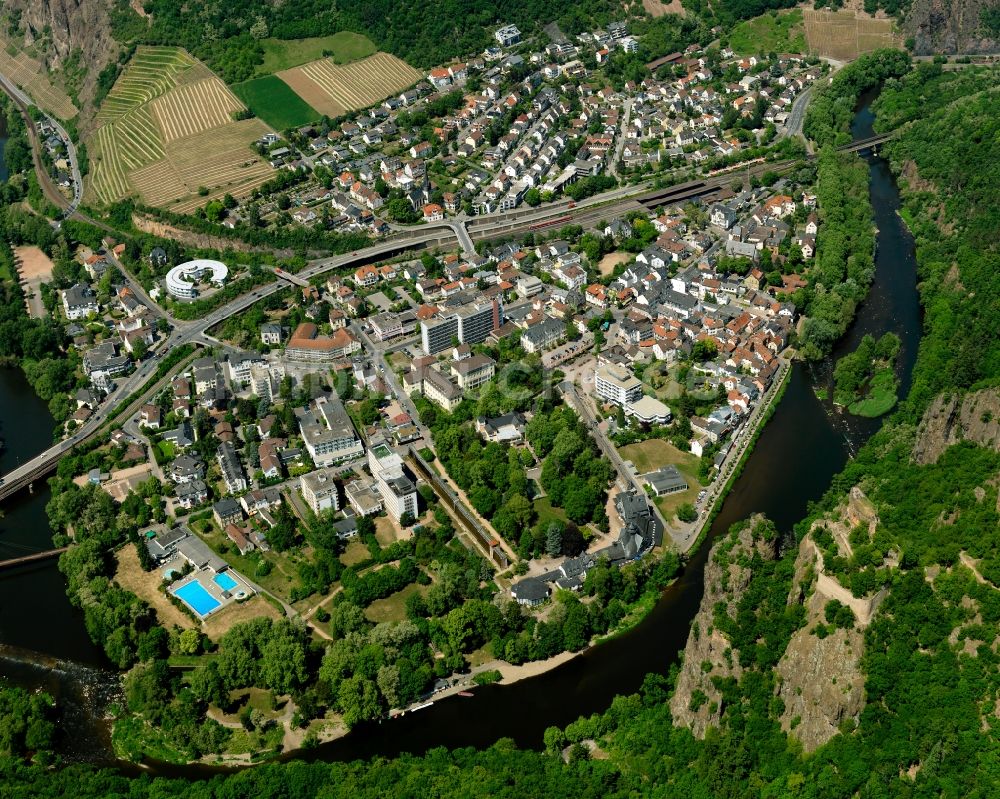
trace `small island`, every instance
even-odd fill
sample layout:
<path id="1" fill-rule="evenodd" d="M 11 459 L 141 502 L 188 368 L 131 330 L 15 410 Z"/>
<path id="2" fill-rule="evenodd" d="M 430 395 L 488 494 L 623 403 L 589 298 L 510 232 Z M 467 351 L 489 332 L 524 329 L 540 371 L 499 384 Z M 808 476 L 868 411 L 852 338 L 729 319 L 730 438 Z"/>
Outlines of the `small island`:
<path id="1" fill-rule="evenodd" d="M 836 405 L 846 407 L 851 414 L 871 418 L 876 418 L 890 411 L 897 403 L 898 380 L 896 376 L 896 363 L 900 349 L 900 338 L 890 331 L 877 340 L 872 335 L 866 335 L 856 350 L 838 360 L 834 372 L 834 401 Z"/>

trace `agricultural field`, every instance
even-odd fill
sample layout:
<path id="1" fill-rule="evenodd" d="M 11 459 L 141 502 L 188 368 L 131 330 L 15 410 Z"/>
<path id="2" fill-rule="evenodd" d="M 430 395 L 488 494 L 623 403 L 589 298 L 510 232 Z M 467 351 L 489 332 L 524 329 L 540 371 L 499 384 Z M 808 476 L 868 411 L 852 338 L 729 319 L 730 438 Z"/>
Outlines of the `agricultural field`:
<path id="1" fill-rule="evenodd" d="M 64 91 L 51 83 L 47 76 L 47 71 L 41 63 L 27 55 L 15 45 L 0 37 L 0 72 L 22 90 L 42 108 L 58 118 L 68 120 L 76 116 L 78 112 L 71 99 Z"/>
<path id="2" fill-rule="evenodd" d="M 806 53 L 805 29 L 803 23 L 803 14 L 801 9 L 791 9 L 785 12 L 773 11 L 737 25 L 732 31 L 729 37 L 729 45 L 737 54 L 746 55 L 775 52 L 780 53 Z"/>
<path id="3" fill-rule="evenodd" d="M 420 80 L 422 76 L 420 72 L 393 55 L 381 52 L 347 66 L 338 66 L 329 59 L 321 59 L 292 69 L 279 72 L 278 76 L 294 90 L 303 100 L 322 114 L 333 117 L 376 104 L 387 97 L 400 92 Z"/>
<path id="4" fill-rule="evenodd" d="M 338 64 L 346 64 L 374 54 L 377 50 L 376 45 L 365 35 L 344 31 L 329 36 L 315 37 L 293 40 L 286 40 L 270 38 L 260 41 L 264 51 L 263 63 L 257 68 L 257 76 L 268 75 L 326 57 Z"/>
<path id="5" fill-rule="evenodd" d="M 232 87 L 234 93 L 260 118 L 277 130 L 283 130 L 304 125 L 316 120 L 322 115 L 310 106 L 279 78 L 273 74 L 237 84 Z"/>
<path id="6" fill-rule="evenodd" d="M 140 47 L 112 89 L 95 118 L 100 125 L 90 137 L 91 175 L 87 188 L 88 200 L 106 204 L 133 195 L 146 204 L 166 207 L 186 213 L 227 192 L 237 196 L 249 193 L 272 175 L 271 167 L 261 159 L 251 145 L 271 128 L 257 119 L 234 121 L 234 115 L 246 107 L 208 68 L 177 47 Z"/>
<path id="7" fill-rule="evenodd" d="M 809 53 L 845 61 L 856 59 L 860 54 L 881 48 L 903 48 L 903 37 L 896 29 L 894 21 L 888 18 L 878 19 L 859 11 L 844 9 L 838 11 L 806 9 L 802 11 Z"/>
<path id="8" fill-rule="evenodd" d="M 118 119 L 172 89 L 177 83 L 177 76 L 195 65 L 196 61 L 182 49 L 174 47 L 140 47 L 116 82 L 101 105 L 97 115 L 97 121 L 101 122 Z"/>
<path id="9" fill-rule="evenodd" d="M 232 121 L 234 113 L 243 109 L 243 105 L 222 81 L 213 77 L 178 87 L 153 101 L 151 107 L 167 142 L 196 134 L 212 128 L 223 126 Z"/>

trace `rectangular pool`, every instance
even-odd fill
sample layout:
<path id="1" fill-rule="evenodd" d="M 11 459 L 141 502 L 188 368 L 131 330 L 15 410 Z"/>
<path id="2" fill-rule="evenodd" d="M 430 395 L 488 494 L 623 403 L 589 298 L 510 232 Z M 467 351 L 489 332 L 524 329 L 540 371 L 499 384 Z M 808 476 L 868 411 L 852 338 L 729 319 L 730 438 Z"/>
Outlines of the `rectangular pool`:
<path id="1" fill-rule="evenodd" d="M 217 600 L 195 579 L 176 589 L 172 592 L 202 617 L 206 616 L 219 607 L 221 603 Z"/>
<path id="2" fill-rule="evenodd" d="M 233 577 L 227 573 L 223 572 L 215 575 L 212 580 L 224 591 L 230 591 L 238 586 L 238 582 Z"/>

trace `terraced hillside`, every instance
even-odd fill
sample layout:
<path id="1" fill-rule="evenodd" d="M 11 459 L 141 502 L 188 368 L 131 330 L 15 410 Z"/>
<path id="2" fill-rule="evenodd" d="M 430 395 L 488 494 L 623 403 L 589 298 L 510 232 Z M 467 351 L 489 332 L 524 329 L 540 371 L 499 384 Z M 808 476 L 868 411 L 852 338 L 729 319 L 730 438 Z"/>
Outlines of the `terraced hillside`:
<path id="1" fill-rule="evenodd" d="M 64 120 L 68 120 L 76 116 L 78 112 L 70 97 L 60 88 L 54 85 L 49 79 L 43 64 L 28 55 L 15 45 L 4 38 L 0 37 L 0 72 L 20 88 L 46 111 Z"/>
<path id="2" fill-rule="evenodd" d="M 166 207 L 187 212 L 224 193 L 247 194 L 271 175 L 271 169 L 250 146 L 270 129 L 258 120 L 234 121 L 234 115 L 246 106 L 208 69 L 182 49 L 170 47 L 140 47 L 102 105 L 96 117 L 99 126 L 90 138 L 91 174 L 87 189 L 87 201 L 106 204 L 132 195 L 146 204 Z"/>

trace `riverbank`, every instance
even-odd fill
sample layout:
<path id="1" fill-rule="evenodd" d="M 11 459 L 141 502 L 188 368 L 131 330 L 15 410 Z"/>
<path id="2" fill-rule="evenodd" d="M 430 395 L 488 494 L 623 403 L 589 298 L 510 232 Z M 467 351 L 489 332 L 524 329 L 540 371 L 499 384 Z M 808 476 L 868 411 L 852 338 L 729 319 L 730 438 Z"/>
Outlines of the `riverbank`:
<path id="1" fill-rule="evenodd" d="M 703 519 L 699 525 L 692 525 L 692 536 L 681 553 L 685 555 L 695 548 L 701 546 L 704 538 L 722 507 L 730 491 L 742 472 L 744 465 L 750 457 L 764 429 L 773 416 L 776 408 L 785 393 L 792 367 L 792 357 L 787 357 L 780 361 L 779 372 L 771 388 L 771 394 L 765 403 L 758 405 L 749 423 L 743 430 L 738 438 L 735 446 L 724 461 L 713 484 L 717 484 L 719 480 L 724 480 L 723 486 L 717 493 L 710 488 L 706 498 Z M 752 431 L 747 439 L 747 431 Z"/>

